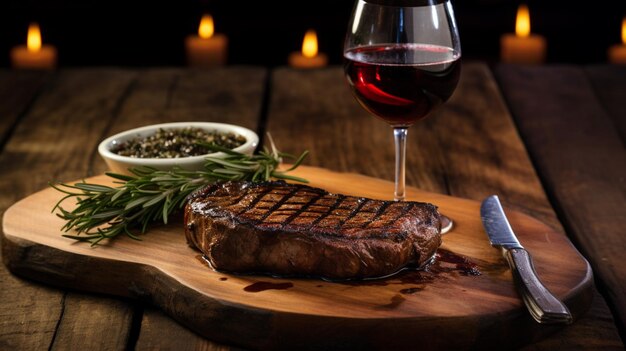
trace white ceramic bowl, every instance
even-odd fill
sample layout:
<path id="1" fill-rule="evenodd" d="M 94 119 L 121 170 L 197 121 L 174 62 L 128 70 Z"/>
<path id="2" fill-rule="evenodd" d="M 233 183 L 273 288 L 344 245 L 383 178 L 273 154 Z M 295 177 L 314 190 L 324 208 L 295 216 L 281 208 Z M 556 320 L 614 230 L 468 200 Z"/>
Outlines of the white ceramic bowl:
<path id="1" fill-rule="evenodd" d="M 114 146 L 134 138 L 139 138 L 148 136 L 154 134 L 160 129 L 182 129 L 188 127 L 198 128 L 209 131 L 230 132 L 243 136 L 246 140 L 244 144 L 232 150 L 246 154 L 251 155 L 257 146 L 259 138 L 256 133 L 246 128 L 230 124 L 206 122 L 176 122 L 151 125 L 125 131 L 112 136 L 102 141 L 98 147 L 98 151 L 105 161 L 111 171 L 124 174 L 131 174 L 127 168 L 142 166 L 149 166 L 161 170 L 168 170 L 176 166 L 189 170 L 201 170 L 207 156 L 218 157 L 225 157 L 224 153 L 220 152 L 197 156 L 174 158 L 134 158 L 115 154 L 111 150 Z"/>

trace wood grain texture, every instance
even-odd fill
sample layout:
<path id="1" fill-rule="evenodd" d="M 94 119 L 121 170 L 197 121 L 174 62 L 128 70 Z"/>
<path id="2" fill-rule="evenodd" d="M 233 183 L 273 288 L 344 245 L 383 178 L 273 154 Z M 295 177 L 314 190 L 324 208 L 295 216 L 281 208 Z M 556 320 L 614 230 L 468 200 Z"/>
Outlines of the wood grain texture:
<path id="1" fill-rule="evenodd" d="M 0 269 L 0 283 L 2 287 L 0 294 L 1 298 L 0 303 L 0 349 L 9 350 L 48 349 L 55 334 L 55 329 L 62 312 L 62 306 L 63 292 L 56 289 L 26 281 L 10 274 L 4 264 Z"/>
<path id="2" fill-rule="evenodd" d="M 180 69 L 167 69 L 132 71 L 100 69 L 74 70 L 61 73 L 52 83 L 48 92 L 39 97 L 36 104 L 18 127 L 13 140 L 2 155 L 3 163 L 8 171 L 0 182 L 5 191 L 0 200 L 3 209 L 21 197 L 43 186 L 52 179 L 65 180 L 105 171 L 106 167 L 95 151 L 98 142 L 107 136 L 123 130 L 143 125 L 173 121 L 214 121 L 239 124 L 256 130 L 263 93 L 265 69 L 239 67 L 209 71 L 196 71 Z M 130 330 L 129 307 L 126 302 L 110 303 L 106 300 L 100 300 L 100 314 L 109 309 L 109 318 L 90 320 L 90 314 L 44 312 L 50 319 L 47 333 L 52 339 L 58 322 L 60 329 L 54 344 L 55 349 L 71 348 L 72 343 L 80 341 L 68 335 L 66 325 L 85 325 L 85 332 L 91 328 L 92 335 L 81 340 L 98 343 L 105 348 L 118 348 L 120 340 L 127 339 Z M 141 329 L 140 341 L 152 340 L 152 346 L 170 339 L 164 330 Z M 59 299 L 53 306 L 79 311 L 82 304 L 75 294 L 62 303 Z M 123 331 L 112 338 L 97 331 L 110 329 L 111 317 Z M 179 345 L 209 343 L 196 336 L 196 340 L 188 338 L 179 341 Z M 33 172 L 37 178 L 27 184 L 21 180 L 27 170 Z M 15 279 L 3 269 L 6 279 Z M 38 324 L 35 330 L 47 330 Z M 63 319 L 59 322 L 54 320 L 62 315 Z M 96 304 L 87 295 L 89 303 Z M 6 324 L 12 319 L 6 316 Z M 7 303 L 12 304 L 14 300 L 8 299 Z M 4 290 L 8 295 L 11 289 Z M 7 309 L 15 313 L 22 312 Z M 7 335 L 12 335 L 8 328 Z"/>
<path id="3" fill-rule="evenodd" d="M 189 351 L 223 351 L 236 350 L 237 348 L 229 346 L 225 346 L 208 340 L 196 334 L 188 328 L 174 321 L 161 310 L 151 306 L 146 306 L 143 316 L 140 335 L 136 347 L 136 351 L 151 350 L 166 350 Z"/>
<path id="4" fill-rule="evenodd" d="M 606 112 L 611 118 L 620 136 L 622 143 L 626 144 L 626 104 L 624 103 L 626 95 L 626 87 L 623 83 L 626 79 L 626 67 L 619 65 L 593 65 L 584 67 L 584 72 L 589 81 L 598 100 Z"/>
<path id="5" fill-rule="evenodd" d="M 2 212 L 18 199 L 46 186 L 47 182 L 55 178 L 69 179 L 86 176 L 88 162 L 100 136 L 99 132 L 115 112 L 115 108 L 133 78 L 133 74 L 122 70 L 107 70 L 93 71 L 76 70 L 58 72 L 45 90 L 29 108 L 13 132 L 0 157 L 0 167 L 3 173 L 0 179 L 0 208 Z M 127 338 L 128 330 L 119 332 L 115 337 L 100 334 L 99 330 L 110 330 L 110 325 L 115 324 L 121 329 L 130 329 L 126 317 L 131 306 L 127 304 L 111 304 L 107 301 L 78 294 L 67 295 L 62 291 L 25 282 L 10 274 L 3 265 L 0 269 L 1 290 L 0 299 L 2 313 L 0 343 L 2 349 L 75 349 L 86 343 L 95 343 L 105 350 L 119 348 L 119 340 Z M 89 338 L 79 339 L 68 337 L 71 332 L 65 328 L 69 325 L 84 325 L 92 329 L 82 329 Z M 81 307 L 88 300 L 90 304 L 91 315 L 100 315 L 101 319 L 89 319 L 89 314 L 64 313 Z M 24 252 L 27 256 L 37 252 Z"/>
<path id="6" fill-rule="evenodd" d="M 51 75 L 50 73 L 38 71 L 16 71 L 0 70 L 0 107 L 0 146 L 4 144 L 9 135 L 11 130 L 22 114 L 26 113 L 28 109 Z"/>
<path id="7" fill-rule="evenodd" d="M 17 99 L 0 106 L 23 116 L 9 145 L 13 150 L 10 155 L 0 155 L 0 165 L 4 173 L 0 180 L 0 210 L 4 211 L 13 202 L 41 188 L 53 177 L 65 180 L 104 172 L 104 164 L 95 153 L 95 144 L 105 136 L 126 128 L 157 122 L 211 118 L 224 118 L 239 125 L 239 116 L 254 113 L 259 99 L 259 87 L 248 88 L 248 72 L 256 80 L 265 74 L 249 68 L 235 67 L 201 73 L 179 69 L 155 69 L 136 71 L 105 69 L 86 69 L 54 76 L 32 106 L 25 110 L 12 102 L 28 100 Z M 540 219 L 558 232 L 562 230 L 526 158 L 524 149 L 492 78 L 485 66 L 469 64 L 464 67 L 459 88 L 451 100 L 434 114 L 411 129 L 409 134 L 408 183 L 423 189 L 481 200 L 486 193 L 498 193 L 509 208 L 519 210 Z M 308 148 L 312 153 L 308 163 L 342 171 L 357 172 L 389 180 L 393 179 L 393 148 L 391 132 L 385 124 L 369 116 L 352 98 L 338 67 L 307 72 L 279 69 L 272 76 L 269 128 L 281 149 L 296 153 Z M 64 305 L 64 294 L 59 290 L 17 278 L 0 266 L 0 349 L 46 349 L 60 330 L 55 325 L 74 326 L 81 319 L 66 319 L 83 313 L 69 313 L 60 320 L 64 309 L 81 310 L 75 299 L 70 298 L 69 306 Z M 573 325 L 526 347 L 533 350 L 549 350 L 624 349 L 603 298 L 596 295 L 590 311 Z M 166 348 L 178 339 L 174 346 L 184 349 L 221 349 L 219 345 L 183 328 L 158 310 L 146 307 L 136 349 Z M 617 105 L 604 105 L 610 115 L 623 108 L 616 90 L 606 87 L 604 91 L 594 90 L 600 100 L 606 92 Z M 128 309 L 120 311 L 123 301 L 111 304 L 113 319 L 102 317 L 102 323 L 128 320 Z M 229 78 L 247 93 L 240 98 L 229 96 Z M 50 259 L 34 247 L 21 251 L 25 258 Z M 4 90 L 11 98 L 30 83 L 17 83 L 14 89 Z M 87 122 L 74 121 L 68 116 L 81 116 L 86 111 Z M 112 342 L 101 345 L 117 349 L 121 334 Z M 53 272 L 67 263 L 62 260 L 48 268 Z M 110 301 L 102 297 L 99 308 L 105 309 Z M 26 166 L 35 180 L 26 181 Z M 96 330 L 110 326 L 93 322 Z M 494 129 L 504 133 L 505 139 L 495 134 Z M 76 147 L 86 140 L 89 148 Z M 111 270 L 111 265 L 103 264 L 101 270 Z M 587 77 L 595 85 L 593 74 L 588 72 Z M 220 105 L 225 101 L 233 103 L 227 108 Z M 40 119 L 54 123 L 38 125 Z M 111 84 L 119 78 L 127 83 Z M 89 337 L 99 340 L 95 332 Z M 132 293 L 141 296 L 141 290 Z"/>
<path id="8" fill-rule="evenodd" d="M 25 346 L 35 349 L 44 349 L 48 347 L 61 311 L 61 305 L 62 293 L 50 288 L 30 283 L 16 278 L 8 273 L 5 267 L 0 267 L 0 285 L 3 289 L 0 293 L 0 349 L 18 349 Z M 0 70 L 0 135 L 0 146 L 4 147 L 9 138 L 14 125 L 19 122 L 19 118 L 28 111 L 37 95 L 41 90 L 48 78 L 48 74 L 40 72 Z M 11 166 L 6 163 L 0 163 L 0 168 L 3 174 L 6 168 Z M 6 210 L 5 206 L 0 205 L 0 214 Z M 22 197 L 28 193 L 21 193 L 16 195 Z M 27 312 L 18 314 L 16 310 Z M 26 297 L 22 294 L 27 291 Z"/>
<path id="9" fill-rule="evenodd" d="M 493 77 L 486 66 L 479 64 L 464 64 L 459 85 L 453 97 L 431 116 L 410 128 L 407 150 L 407 184 L 429 191 L 438 192 L 479 200 L 492 193 L 498 194 L 505 205 L 533 216 L 548 224 L 558 232 L 563 230 L 544 192 Z M 272 94 L 268 130 L 273 133 L 278 145 L 293 152 L 309 149 L 312 155 L 307 163 L 340 171 L 357 172 L 389 180 L 393 179 L 393 143 L 390 128 L 364 111 L 352 97 L 339 68 L 330 68 L 313 73 L 287 69 L 276 70 L 272 77 Z M 593 310 L 580 322 L 535 345 L 536 349 L 551 350 L 555 342 L 569 349 L 585 349 L 584 343 L 579 342 L 576 336 L 587 326 L 602 334 L 608 331 L 607 344 L 622 345 L 612 320 L 606 317 L 608 310 L 603 299 L 595 299 Z"/>
<path id="10" fill-rule="evenodd" d="M 96 295 L 87 295 L 80 293 L 68 292 L 63 301 L 63 316 L 59 323 L 51 350 L 66 350 L 70 346 L 86 350 L 124 350 L 128 343 L 129 326 L 131 326 L 133 310 L 130 303 L 121 299 Z"/>
<path id="11" fill-rule="evenodd" d="M 456 220 L 457 226 L 453 233 L 445 236 L 442 248 L 467 258 L 483 273 L 479 276 L 469 276 L 453 269 L 428 279 L 403 280 L 401 276 L 374 283 L 334 283 L 313 279 L 275 279 L 270 277 L 230 275 L 210 270 L 198 257 L 199 253 L 186 245 L 180 223 L 155 228 L 139 242 L 130 239 L 113 241 L 110 245 L 95 248 L 74 243 L 60 236 L 62 220 L 47 211 L 61 196 L 52 188 L 41 191 L 19 202 L 7 211 L 3 223 L 6 262 L 11 271 L 48 283 L 97 292 L 147 298 L 186 325 L 209 338 L 253 348 L 270 349 L 318 349 L 337 344 L 355 347 L 412 349 L 417 341 L 423 349 L 487 347 L 497 345 L 517 345 L 559 328 L 539 325 L 531 319 L 514 288 L 510 271 L 497 249 L 491 247 L 480 222 L 478 202 L 425 192 L 411 188 L 408 197 L 434 203 Z M 521 241 L 533 255 L 537 271 L 548 288 L 566 302 L 576 318 L 586 311 L 591 301 L 591 273 L 587 264 L 565 237 L 533 218 L 514 211 L 507 211 Z M 295 174 L 308 178 L 313 186 L 322 186 L 330 191 L 376 198 L 387 198 L 394 184 L 355 174 L 344 174 L 304 166 Z M 276 283 L 291 282 L 294 286 L 286 290 L 268 290 L 253 294 L 243 289 L 259 281 Z M 36 248 L 45 253 L 38 259 L 23 255 L 25 248 Z M 98 272 L 103 264 L 108 264 L 107 276 L 92 276 L 86 272 Z M 107 182 L 106 177 L 90 178 L 90 182 Z M 439 265 L 447 267 L 443 258 Z M 415 289 L 410 294 L 404 289 Z"/>
<path id="12" fill-rule="evenodd" d="M 266 70 L 261 68 L 245 67 L 233 67 L 216 70 L 161 69 L 141 71 L 131 93 L 120 107 L 119 116 L 110 125 L 103 129 L 101 140 L 118 132 L 150 124 L 187 121 L 204 121 L 237 124 L 255 131 L 258 127 Z M 107 170 L 105 165 L 99 155 L 94 155 L 92 161 L 94 174 L 100 174 Z"/>
<path id="13" fill-rule="evenodd" d="M 561 330 L 553 335 L 521 348 L 520 351 L 565 350 L 581 350 L 616 351 L 624 350 L 624 345 L 621 341 L 618 335 L 607 307 L 605 303 L 598 303 L 598 301 L 604 301 L 602 296 L 595 290 L 591 309 L 586 316 L 577 321 L 575 325 Z"/>
<path id="14" fill-rule="evenodd" d="M 623 183 L 626 172 L 626 153 L 623 140 L 613 118 L 606 113 L 611 110 L 618 116 L 616 97 L 603 90 L 597 91 L 589 84 L 589 79 L 585 71 L 577 67 L 567 66 L 544 68 L 527 68 L 508 66 L 500 66 L 497 71 L 512 112 L 516 117 L 520 131 L 538 168 L 540 174 L 567 226 L 569 234 L 589 259 L 618 320 L 623 336 L 626 319 L 626 267 L 620 259 L 626 247 L 622 228 L 626 227 L 624 208 L 626 201 L 626 188 Z M 593 80 L 608 79 L 605 69 L 591 69 Z M 597 96 L 605 96 L 602 101 Z M 615 73 L 624 72 L 617 69 Z"/>
<path id="15" fill-rule="evenodd" d="M 119 107 L 119 115 L 103 130 L 101 139 L 127 129 L 157 123 L 189 121 L 206 121 L 236 124 L 255 130 L 259 120 L 266 74 L 266 70 L 262 68 L 244 67 L 233 67 L 216 70 L 152 69 L 140 71 L 131 91 Z M 158 310 L 151 309 L 143 317 L 136 346 L 137 349 L 150 349 L 169 348 L 175 344 L 177 349 L 203 349 L 212 350 L 226 347 L 200 337 L 192 332 L 182 330 L 181 326 Z M 95 174 L 106 171 L 106 166 L 99 156 L 94 154 L 91 160 Z"/>
<path id="16" fill-rule="evenodd" d="M 481 200 L 492 193 L 498 193 L 508 205 L 531 214 L 558 229 L 559 225 L 547 201 L 493 78 L 485 65 L 469 64 L 463 67 L 460 83 L 451 100 L 430 116 L 409 129 L 407 148 L 407 183 L 425 190 Z M 272 94 L 267 128 L 273 135 L 278 146 L 295 154 L 307 149 L 312 152 L 307 164 L 339 171 L 349 171 L 389 180 L 394 178 L 394 154 L 392 129 L 385 123 L 375 118 L 360 107 L 351 95 L 340 68 L 335 67 L 324 70 L 306 71 L 285 68 L 276 70 L 272 78 Z"/>

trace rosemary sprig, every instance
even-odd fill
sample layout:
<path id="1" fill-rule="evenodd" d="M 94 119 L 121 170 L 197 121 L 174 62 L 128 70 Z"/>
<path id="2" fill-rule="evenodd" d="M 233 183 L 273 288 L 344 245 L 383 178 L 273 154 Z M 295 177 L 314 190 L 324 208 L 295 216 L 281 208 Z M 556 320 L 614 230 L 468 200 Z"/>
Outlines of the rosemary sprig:
<path id="1" fill-rule="evenodd" d="M 304 152 L 297 158 L 292 155 L 279 152 L 271 142 L 271 151 L 265 150 L 251 156 L 239 153 L 229 149 L 210 144 L 202 145 L 213 151 L 221 151 L 227 155 L 223 158 L 208 157 L 202 171 L 189 171 L 178 168 L 163 172 L 149 167 L 130 168 L 134 176 L 111 173 L 106 173 L 118 186 L 114 187 L 88 183 L 84 181 L 75 184 L 51 183 L 50 186 L 66 195 L 53 207 L 52 212 L 58 209 L 57 216 L 65 220 L 65 225 L 61 229 L 67 233 L 75 229 L 76 235 L 66 234 L 62 236 L 84 242 L 90 242 L 93 246 L 99 244 L 102 240 L 115 238 L 120 234 L 125 234 L 131 238 L 140 240 L 135 232 L 145 233 L 149 225 L 155 222 L 167 223 L 170 215 L 183 207 L 189 194 L 205 185 L 222 180 L 266 181 L 272 178 L 286 179 L 303 182 L 308 180 L 285 174 L 299 166 L 309 152 Z M 283 158 L 295 159 L 293 166 L 283 172 L 277 169 Z M 68 198 L 76 198 L 76 207 L 70 211 L 64 209 L 61 205 Z"/>

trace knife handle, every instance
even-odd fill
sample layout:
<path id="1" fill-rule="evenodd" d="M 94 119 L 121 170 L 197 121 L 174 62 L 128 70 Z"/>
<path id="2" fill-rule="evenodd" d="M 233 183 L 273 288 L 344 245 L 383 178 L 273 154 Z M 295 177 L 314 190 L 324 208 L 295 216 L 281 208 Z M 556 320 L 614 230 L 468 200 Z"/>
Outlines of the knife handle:
<path id="1" fill-rule="evenodd" d="M 569 324 L 573 322 L 573 318 L 567 307 L 548 290 L 540 281 L 534 268 L 530 254 L 525 249 L 517 248 L 505 250 L 505 256 L 513 272 L 514 279 L 520 288 L 519 290 L 526 305 L 532 316 L 538 323 L 547 324 Z"/>

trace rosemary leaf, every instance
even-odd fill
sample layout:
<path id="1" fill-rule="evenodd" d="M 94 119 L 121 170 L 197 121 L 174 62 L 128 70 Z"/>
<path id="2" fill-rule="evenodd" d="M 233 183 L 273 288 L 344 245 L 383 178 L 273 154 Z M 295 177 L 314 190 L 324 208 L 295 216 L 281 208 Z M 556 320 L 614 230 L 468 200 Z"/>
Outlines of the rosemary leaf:
<path id="1" fill-rule="evenodd" d="M 97 192 L 104 193 L 109 192 L 114 189 L 113 188 L 106 186 L 95 184 L 82 183 L 79 183 L 75 184 L 75 187 L 81 190 L 88 192 Z"/>
<path id="2" fill-rule="evenodd" d="M 145 233 L 152 223 L 159 222 L 167 224 L 170 216 L 183 208 L 189 194 L 209 184 L 223 180 L 269 181 L 273 178 L 307 182 L 305 179 L 285 174 L 300 165 L 309 152 L 304 152 L 297 158 L 291 155 L 279 152 L 268 134 L 272 151 L 264 150 L 254 155 L 247 155 L 225 148 L 211 144 L 201 145 L 212 151 L 225 153 L 227 157 L 221 158 L 208 157 L 202 171 L 192 171 L 175 168 L 165 172 L 151 167 L 139 167 L 128 169 L 134 176 L 111 173 L 105 174 L 114 180 L 115 187 L 89 183 L 83 181 L 75 184 L 51 183 L 51 187 L 64 194 L 51 211 L 66 222 L 61 229 L 65 232 L 62 236 L 82 242 L 89 242 L 93 246 L 123 234 L 135 240 L 141 240 L 137 235 Z M 294 164 L 287 170 L 277 170 L 283 159 L 295 159 Z M 69 198 L 74 198 L 76 206 L 71 210 L 64 209 L 61 204 Z M 75 235 L 68 233 L 73 230 Z"/>
<path id="3" fill-rule="evenodd" d="M 151 198 L 150 196 L 145 196 L 133 200 L 128 203 L 125 207 L 125 210 L 128 210 L 143 204 L 144 203 L 145 203 L 152 199 Z"/>
<path id="4" fill-rule="evenodd" d="M 156 204 L 164 199 L 166 199 L 165 198 L 167 194 L 166 193 L 162 193 L 154 197 L 149 201 L 143 204 L 143 207 L 146 208 Z"/>

